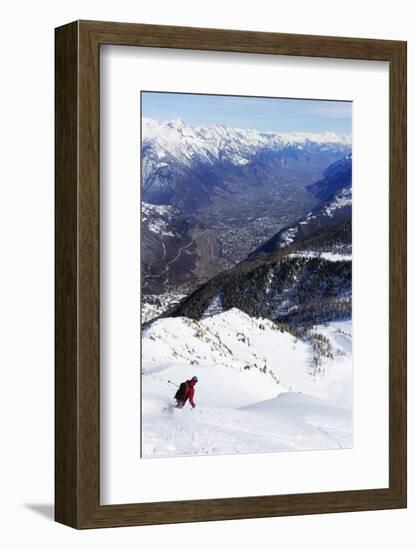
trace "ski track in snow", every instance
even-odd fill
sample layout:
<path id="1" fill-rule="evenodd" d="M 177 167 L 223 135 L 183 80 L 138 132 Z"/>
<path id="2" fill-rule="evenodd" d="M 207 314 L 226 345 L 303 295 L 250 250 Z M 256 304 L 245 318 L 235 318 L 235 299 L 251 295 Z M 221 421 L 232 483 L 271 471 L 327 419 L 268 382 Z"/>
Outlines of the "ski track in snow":
<path id="1" fill-rule="evenodd" d="M 291 334 L 277 330 L 270 321 L 252 318 L 238 310 L 233 309 L 198 322 L 183 318 L 159 319 L 143 332 L 142 387 L 142 454 L 143 458 L 156 457 L 351 448 L 352 444 L 351 391 L 352 378 L 351 365 L 351 322 L 336 322 L 315 327 L 314 331 L 328 337 L 335 355 L 335 360 L 326 359 L 322 375 L 312 376 L 312 350 L 310 345 L 295 339 Z M 195 398 L 197 407 L 193 410 L 187 405 L 181 411 L 174 407 L 175 384 L 195 374 L 199 377 Z"/>

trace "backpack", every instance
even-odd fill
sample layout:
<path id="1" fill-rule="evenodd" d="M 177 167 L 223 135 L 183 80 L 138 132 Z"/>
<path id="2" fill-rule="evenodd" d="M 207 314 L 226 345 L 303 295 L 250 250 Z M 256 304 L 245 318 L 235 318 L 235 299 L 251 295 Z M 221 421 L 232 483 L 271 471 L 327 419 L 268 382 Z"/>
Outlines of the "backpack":
<path id="1" fill-rule="evenodd" d="M 179 387 L 174 397 L 177 401 L 185 401 L 186 399 L 186 393 L 188 388 L 188 384 L 186 382 L 182 382 Z"/>

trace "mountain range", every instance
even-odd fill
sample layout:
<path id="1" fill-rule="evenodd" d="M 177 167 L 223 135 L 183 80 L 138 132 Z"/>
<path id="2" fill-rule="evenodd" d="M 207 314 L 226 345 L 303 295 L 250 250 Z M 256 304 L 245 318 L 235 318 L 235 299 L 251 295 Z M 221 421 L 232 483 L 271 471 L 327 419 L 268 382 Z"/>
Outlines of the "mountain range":
<path id="1" fill-rule="evenodd" d="M 276 183 L 287 177 L 304 174 L 307 166 L 310 174 L 315 174 L 351 150 L 351 141 L 349 136 L 336 134 L 332 132 L 318 133 L 281 133 L 261 132 L 254 130 L 229 128 L 222 126 L 191 128 L 180 119 L 171 121 L 161 122 L 152 119 L 142 118 L 142 197 L 145 202 L 178 206 L 185 211 L 193 211 L 213 202 L 213 195 L 219 194 L 225 199 L 233 189 L 233 182 L 238 176 L 241 193 L 245 184 L 251 187 L 265 187 L 266 183 Z"/>
<path id="2" fill-rule="evenodd" d="M 269 133 L 216 126 L 211 128 L 191 128 L 180 120 L 161 122 L 144 118 L 142 122 L 142 270 L 144 295 L 182 289 L 186 295 L 224 270 L 235 268 L 241 262 L 275 251 L 288 244 L 301 242 L 324 227 L 333 225 L 348 218 L 351 211 L 351 137 L 332 133 L 313 134 L 305 133 Z"/>

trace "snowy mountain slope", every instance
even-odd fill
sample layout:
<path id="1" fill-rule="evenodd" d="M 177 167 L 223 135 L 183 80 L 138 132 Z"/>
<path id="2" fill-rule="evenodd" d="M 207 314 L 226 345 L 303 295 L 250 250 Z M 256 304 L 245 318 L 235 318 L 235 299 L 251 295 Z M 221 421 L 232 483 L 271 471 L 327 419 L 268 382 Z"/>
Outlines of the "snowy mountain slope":
<path id="1" fill-rule="evenodd" d="M 323 325 L 317 325 L 310 330 L 309 337 L 313 342 L 313 334 L 320 335 L 327 339 L 330 345 L 331 357 L 322 356 L 317 365 L 313 365 L 313 376 L 318 383 L 318 389 L 316 395 L 337 405 L 349 409 L 352 407 L 353 400 L 352 391 L 352 319 L 345 321 L 336 321 Z"/>
<path id="2" fill-rule="evenodd" d="M 160 294 L 142 294 L 141 321 L 143 325 L 154 319 L 173 307 L 177 306 L 186 295 L 174 292 L 167 292 Z"/>
<path id="3" fill-rule="evenodd" d="M 254 391 L 250 387 L 254 380 L 261 393 L 256 397 L 262 399 L 282 391 L 296 379 L 299 388 L 311 387 L 309 375 L 304 367 L 310 356 L 310 350 L 308 346 L 287 333 L 282 333 L 271 321 L 252 318 L 237 309 L 233 309 L 224 313 L 207 318 L 200 322 L 191 319 L 178 317 L 157 320 L 143 331 L 142 350 L 143 374 L 150 374 L 159 370 L 162 362 L 165 371 L 169 372 L 171 368 L 178 369 L 179 363 L 203 370 L 218 367 L 225 369 L 224 376 L 232 376 L 238 372 L 241 387 L 234 398 L 238 400 L 233 404 L 237 407 L 246 401 L 245 393 Z M 231 400 L 227 390 L 224 396 L 226 404 Z M 223 404 L 222 391 L 220 387 L 218 399 Z"/>
<path id="4" fill-rule="evenodd" d="M 176 237 L 175 224 L 175 218 L 179 216 L 178 210 L 170 206 L 156 205 L 149 204 L 145 202 L 142 202 L 142 222 L 151 232 L 159 235 L 160 234 L 172 237 Z"/>
<path id="5" fill-rule="evenodd" d="M 183 318 L 170 318 L 157 320 L 143 331 L 142 348 L 142 456 L 162 456 L 192 454 L 240 452 L 255 452 L 279 450 L 348 447 L 351 443 L 350 409 L 351 403 L 344 393 L 332 392 L 338 379 L 347 392 L 349 385 L 350 355 L 346 352 L 338 354 L 332 347 L 337 359 L 323 358 L 322 368 L 319 373 L 312 362 L 314 351 L 311 345 L 278 328 L 270 321 L 251 318 L 237 309 L 198 322 Z M 194 411 L 172 409 L 172 397 L 176 390 L 172 382 L 179 383 L 195 374 L 199 377 L 195 399 L 198 406 Z M 286 394 L 292 398 L 277 400 L 273 411 L 264 411 L 263 403 Z M 306 398 L 305 393 L 327 400 L 313 401 Z M 337 330 L 327 326 L 326 331 Z M 241 409 L 252 405 L 254 409 Z"/>
<path id="6" fill-rule="evenodd" d="M 343 254 L 339 248 L 337 254 L 330 251 L 323 254 L 321 250 L 289 248 L 279 252 L 259 257 L 253 261 L 243 262 L 232 269 L 223 272 L 200 287 L 171 310 L 165 313 L 166 317 L 184 316 L 194 319 L 204 318 L 214 305 L 217 312 L 237 308 L 254 317 L 262 317 L 298 326 L 309 324 L 314 324 L 351 317 L 351 286 L 352 268 L 351 257 Z"/>
<path id="7" fill-rule="evenodd" d="M 351 187 L 352 183 L 352 154 L 350 153 L 331 165 L 324 171 L 322 179 L 308 186 L 308 190 L 315 195 L 322 201 L 326 201 L 335 196 L 339 192 L 346 188 Z"/>

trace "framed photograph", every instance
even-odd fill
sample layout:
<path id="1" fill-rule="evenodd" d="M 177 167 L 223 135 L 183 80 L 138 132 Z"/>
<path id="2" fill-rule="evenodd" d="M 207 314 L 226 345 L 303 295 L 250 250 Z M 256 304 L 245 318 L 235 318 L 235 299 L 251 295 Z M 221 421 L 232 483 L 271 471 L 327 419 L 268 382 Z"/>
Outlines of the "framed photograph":
<path id="1" fill-rule="evenodd" d="M 76 21 L 56 30 L 56 520 L 77 529 L 399 508 L 406 507 L 406 42 L 85 21 Z"/>

